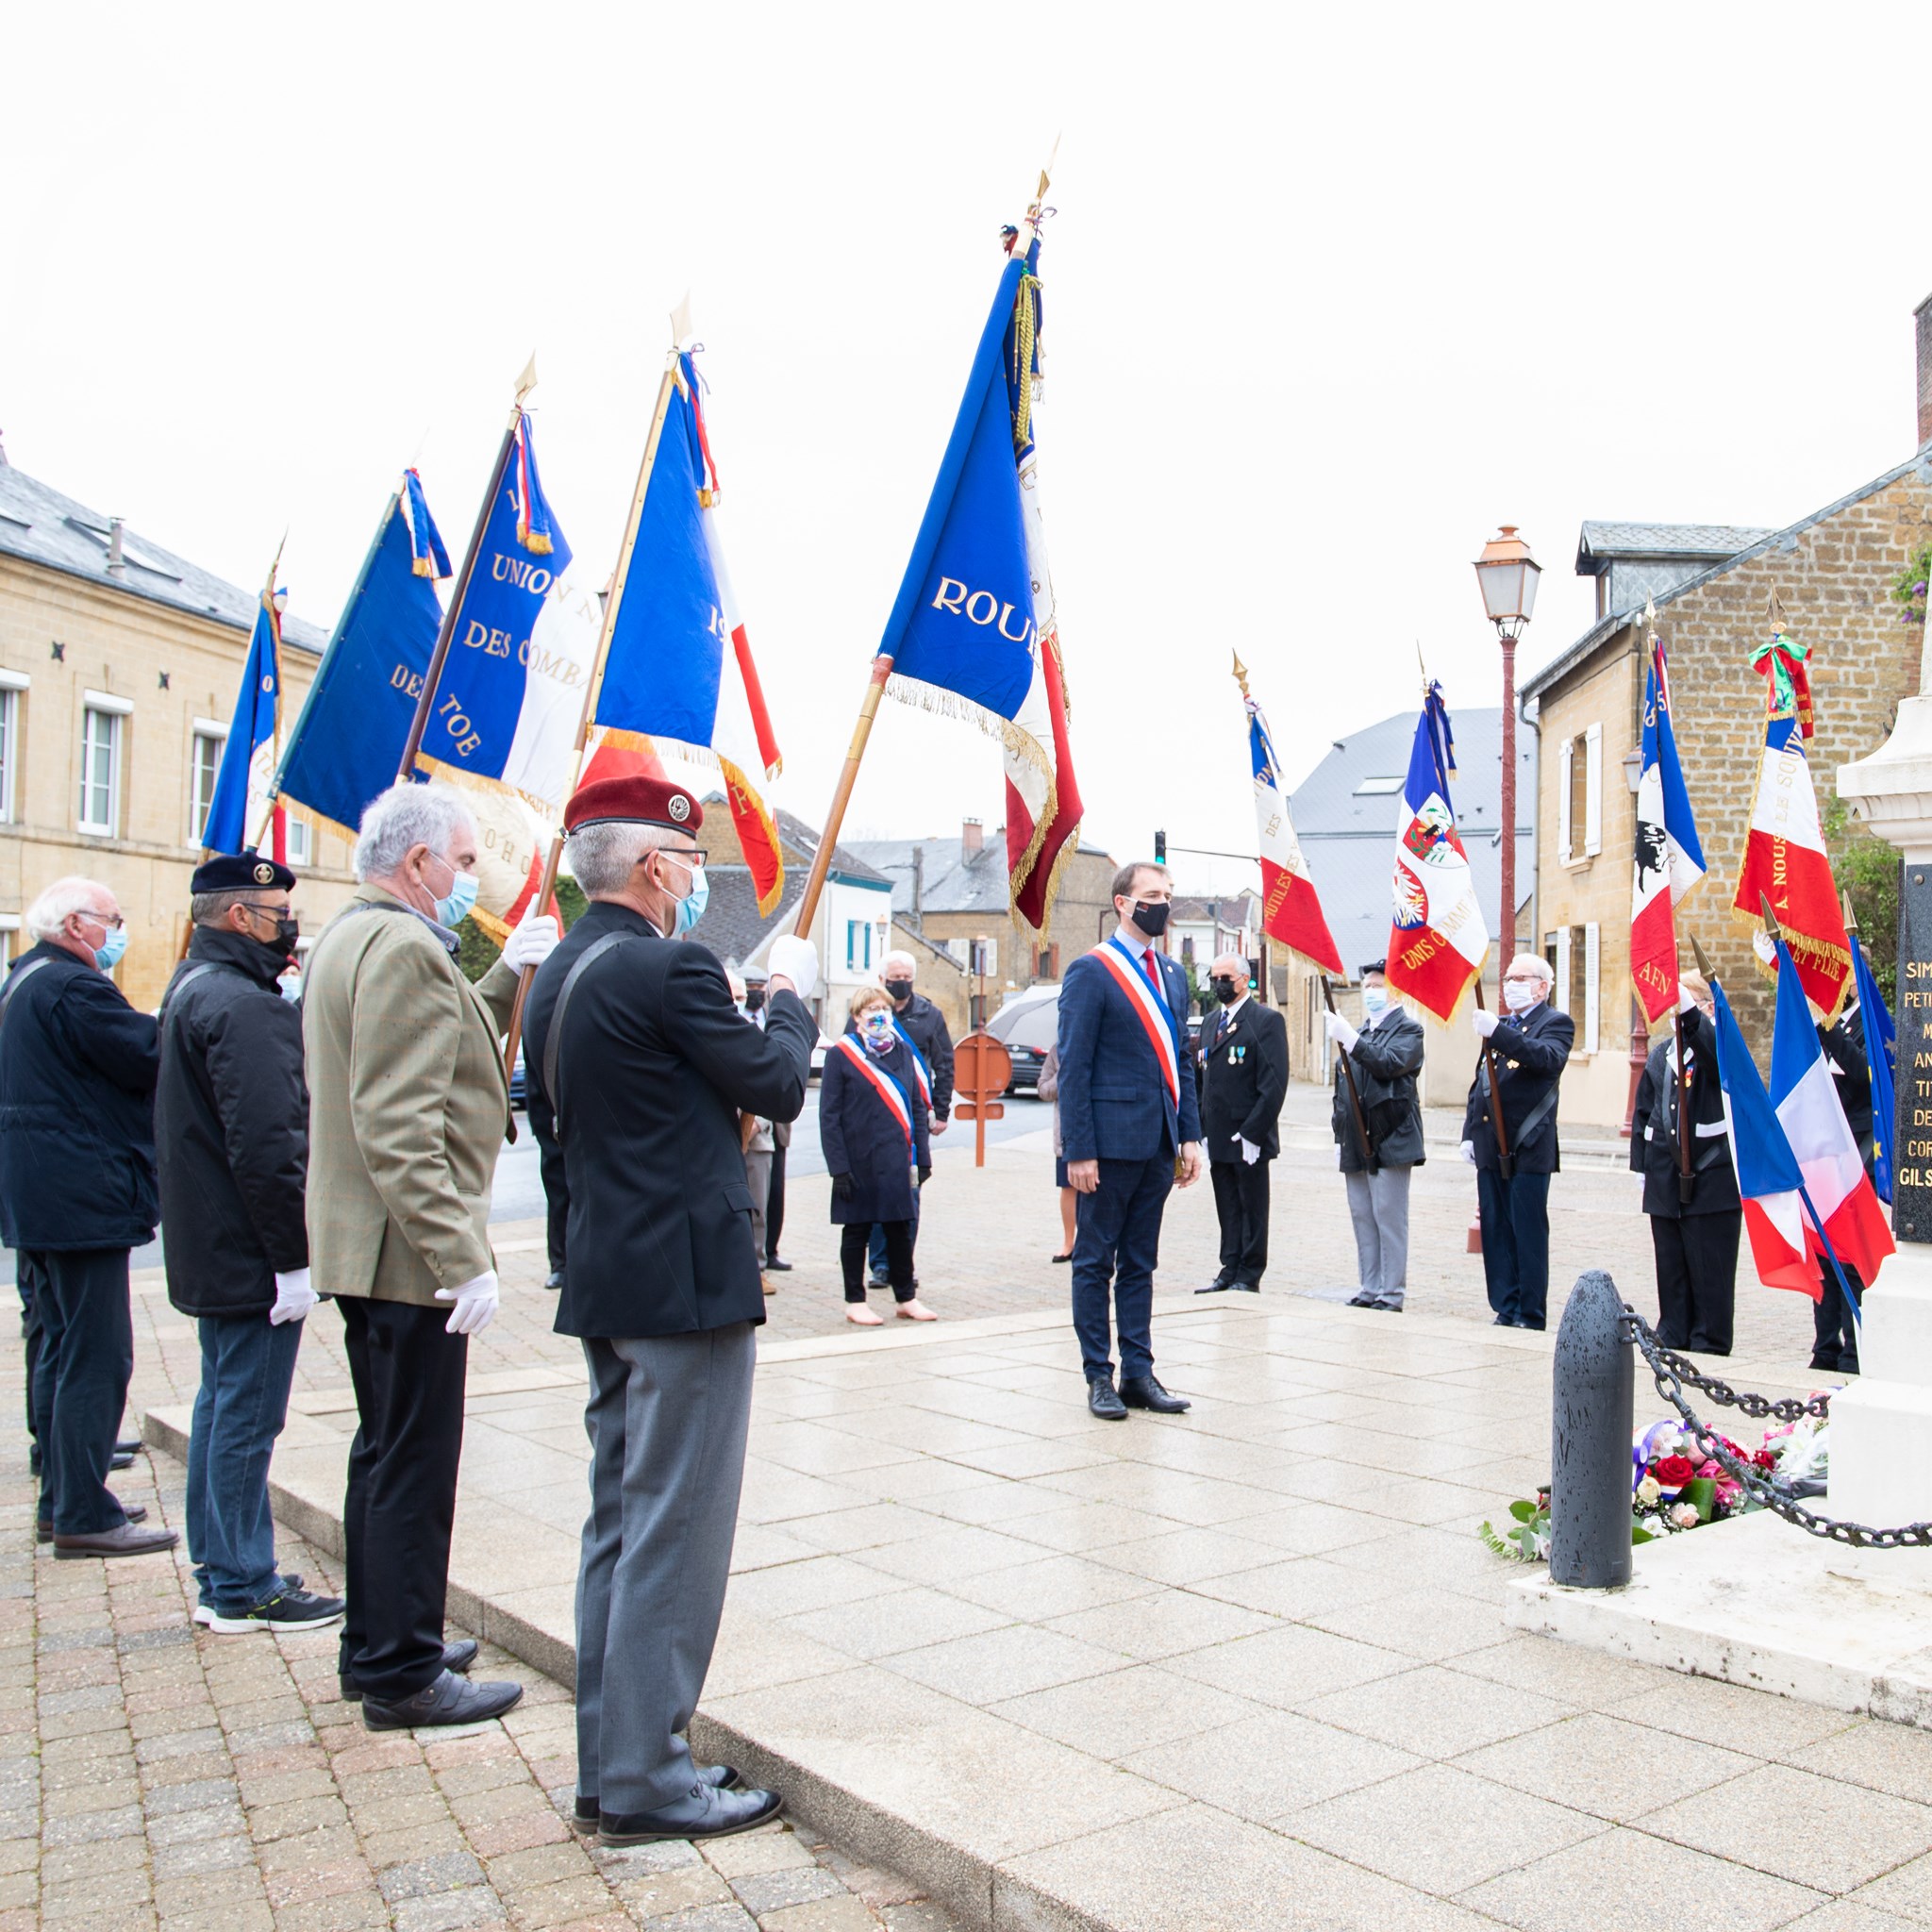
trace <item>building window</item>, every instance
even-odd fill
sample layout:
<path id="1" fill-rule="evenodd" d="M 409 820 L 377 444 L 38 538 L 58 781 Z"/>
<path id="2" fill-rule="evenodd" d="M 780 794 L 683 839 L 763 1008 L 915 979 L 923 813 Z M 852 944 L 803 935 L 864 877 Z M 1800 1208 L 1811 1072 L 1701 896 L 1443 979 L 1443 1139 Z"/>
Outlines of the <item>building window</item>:
<path id="1" fill-rule="evenodd" d="M 19 709 L 20 692 L 16 688 L 0 689 L 0 824 L 12 823 L 15 817 L 19 737 Z"/>
<path id="2" fill-rule="evenodd" d="M 191 844 L 202 845 L 214 796 L 215 788 L 225 746 L 225 735 L 197 729 L 192 739 L 191 796 Z"/>
<path id="3" fill-rule="evenodd" d="M 120 712 L 88 705 L 84 709 L 78 830 L 108 837 L 117 836 L 120 823 L 122 743 L 124 718 Z"/>
<path id="4" fill-rule="evenodd" d="M 307 867 L 312 863 L 312 828 L 307 822 L 289 815 L 286 819 L 286 852 L 288 864 L 292 867 Z"/>
<path id="5" fill-rule="evenodd" d="M 19 915 L 0 915 L 0 973 L 9 968 L 20 954 L 20 931 L 21 924 Z"/>
<path id="6" fill-rule="evenodd" d="M 871 950 L 872 927 L 869 922 L 848 920 L 845 962 L 848 971 L 856 972 L 869 968 L 871 961 Z"/>
<path id="7" fill-rule="evenodd" d="M 1558 858 L 1563 864 L 1578 863 L 1593 857 L 1602 850 L 1602 724 L 1593 724 L 1581 733 L 1562 741 L 1558 749 Z"/>
<path id="8" fill-rule="evenodd" d="M 1574 1052 L 1592 1054 L 1599 1050 L 1601 951 L 1600 927 L 1596 922 L 1589 922 L 1546 934 L 1545 952 L 1557 977 L 1551 997 L 1553 1006 L 1570 1015 L 1575 1026 Z"/>

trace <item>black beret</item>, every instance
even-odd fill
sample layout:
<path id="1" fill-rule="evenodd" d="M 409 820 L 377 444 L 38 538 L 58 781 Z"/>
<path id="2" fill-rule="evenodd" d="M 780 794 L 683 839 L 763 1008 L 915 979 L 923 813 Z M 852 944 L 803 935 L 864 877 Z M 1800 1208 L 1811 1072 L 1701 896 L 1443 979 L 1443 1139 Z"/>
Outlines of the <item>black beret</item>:
<path id="1" fill-rule="evenodd" d="M 1386 975 L 1387 964 L 1386 958 L 1379 958 L 1362 965 L 1358 970 L 1361 974 L 1373 973 Z"/>
<path id="2" fill-rule="evenodd" d="M 275 890 L 288 891 L 295 887 L 296 875 L 290 868 L 254 851 L 234 855 L 217 855 L 195 870 L 191 884 L 192 894 Z"/>

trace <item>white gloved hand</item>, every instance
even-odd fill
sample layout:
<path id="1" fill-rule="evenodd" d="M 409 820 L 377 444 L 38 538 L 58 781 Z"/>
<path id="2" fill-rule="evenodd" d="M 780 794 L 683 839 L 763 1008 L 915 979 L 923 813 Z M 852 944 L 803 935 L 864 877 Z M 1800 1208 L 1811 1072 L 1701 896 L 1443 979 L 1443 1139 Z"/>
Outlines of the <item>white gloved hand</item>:
<path id="1" fill-rule="evenodd" d="M 1474 1010 L 1472 1016 L 1474 1028 L 1478 1038 L 1487 1040 L 1493 1034 L 1499 1023 L 1498 1016 L 1479 1008 Z"/>
<path id="2" fill-rule="evenodd" d="M 306 1266 L 300 1269 L 275 1274 L 276 1298 L 269 1317 L 272 1325 L 303 1321 L 317 1304 L 318 1297 L 310 1286 L 310 1269 Z"/>
<path id="3" fill-rule="evenodd" d="M 1476 1163 L 1473 1141 L 1465 1140 L 1460 1142 L 1459 1149 L 1462 1158 L 1473 1166 Z"/>
<path id="4" fill-rule="evenodd" d="M 505 964 L 518 972 L 541 966 L 559 943 L 558 923 L 554 916 L 541 913 L 528 914 L 504 943 L 501 956 Z"/>
<path id="5" fill-rule="evenodd" d="M 468 1336 L 482 1332 L 494 1319 L 499 1304 L 498 1277 L 494 1271 L 489 1271 L 454 1290 L 439 1289 L 434 1299 L 455 1302 L 445 1332 Z"/>
<path id="6" fill-rule="evenodd" d="M 767 961 L 768 971 L 774 979 L 781 976 L 791 981 L 792 989 L 801 1000 L 808 999 L 818 984 L 818 957 L 810 941 L 796 935 L 784 935 L 774 941 Z"/>
<path id="7" fill-rule="evenodd" d="M 1252 1165 L 1259 1160 L 1260 1150 L 1257 1144 L 1241 1137 L 1237 1137 L 1241 1158 L 1245 1164 Z"/>
<path id="8" fill-rule="evenodd" d="M 1341 1046 L 1344 1052 L 1351 1052 L 1359 1037 L 1358 1030 L 1339 1013 L 1329 1012 L 1324 1017 L 1324 1024 L 1329 1041 Z"/>
<path id="9" fill-rule="evenodd" d="M 1676 1011 L 1687 1014 L 1695 1009 L 1696 1002 L 1690 991 L 1680 978 Z"/>

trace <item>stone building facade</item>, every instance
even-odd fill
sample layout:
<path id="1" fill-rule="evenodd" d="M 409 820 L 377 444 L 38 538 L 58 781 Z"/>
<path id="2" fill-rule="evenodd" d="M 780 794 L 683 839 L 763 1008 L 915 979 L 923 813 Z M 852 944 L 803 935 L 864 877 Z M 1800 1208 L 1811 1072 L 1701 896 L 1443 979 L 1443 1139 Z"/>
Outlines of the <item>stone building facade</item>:
<path id="1" fill-rule="evenodd" d="M 1904 622 L 1890 591 L 1898 573 L 1932 538 L 1932 447 L 1785 529 L 1765 535 L 1656 595 L 1657 629 L 1667 652 L 1675 738 L 1708 870 L 1678 912 L 1679 935 L 1695 934 L 1720 974 L 1754 1048 L 1768 1051 L 1773 996 L 1730 910 L 1760 764 L 1766 711 L 1765 680 L 1750 664 L 1751 651 L 1768 638 L 1770 599 L 1778 597 L 1791 637 L 1810 647 L 1816 720 L 1808 764 L 1822 812 L 1831 811 L 1835 768 L 1874 751 L 1887 737 L 1900 700 L 1918 691 L 1921 630 Z M 1641 601 L 1605 615 L 1576 644 L 1524 684 L 1524 715 L 1541 736 L 1537 911 L 1541 946 L 1558 973 L 1557 995 L 1577 1020 L 1577 1049 L 1562 1087 L 1562 1119 L 1620 1125 L 1628 1112 L 1635 1018 L 1629 966 L 1629 927 L 1643 667 Z M 1846 825 L 1839 838 L 1866 837 Z"/>
<path id="2" fill-rule="evenodd" d="M 47 885 L 71 873 L 96 877 L 116 892 L 127 922 L 129 947 L 114 977 L 137 1008 L 155 1008 L 186 939 L 191 876 L 203 853 L 199 840 L 258 605 L 258 596 L 214 577 L 10 466 L 0 454 L 0 959 L 10 960 L 24 945 L 20 916 Z M 294 900 L 307 932 L 315 933 L 354 887 L 344 841 L 298 830 L 291 855 L 302 875 Z M 292 724 L 326 637 L 299 619 L 284 619 L 284 717 Z"/>

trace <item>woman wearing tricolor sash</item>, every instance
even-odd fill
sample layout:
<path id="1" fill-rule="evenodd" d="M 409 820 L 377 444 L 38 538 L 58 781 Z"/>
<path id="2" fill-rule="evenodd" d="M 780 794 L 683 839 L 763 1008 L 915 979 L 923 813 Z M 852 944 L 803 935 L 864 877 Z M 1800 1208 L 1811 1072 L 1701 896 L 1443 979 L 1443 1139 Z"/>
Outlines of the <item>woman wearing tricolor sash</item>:
<path id="1" fill-rule="evenodd" d="M 822 1147 L 832 1182 L 831 1221 L 842 1227 L 841 1258 L 848 1322 L 877 1326 L 883 1319 L 866 1305 L 867 1241 L 873 1224 L 884 1228 L 890 1282 L 900 1317 L 914 1320 L 935 1319 L 916 1297 L 913 1285 L 911 1232 L 916 1191 L 931 1174 L 927 1106 L 913 1052 L 893 1025 L 892 1003 L 879 988 L 866 988 L 855 994 L 849 1009 L 855 1029 L 842 1035 L 826 1053 L 819 1109 Z"/>

